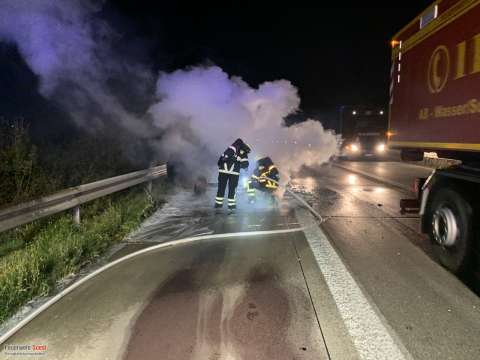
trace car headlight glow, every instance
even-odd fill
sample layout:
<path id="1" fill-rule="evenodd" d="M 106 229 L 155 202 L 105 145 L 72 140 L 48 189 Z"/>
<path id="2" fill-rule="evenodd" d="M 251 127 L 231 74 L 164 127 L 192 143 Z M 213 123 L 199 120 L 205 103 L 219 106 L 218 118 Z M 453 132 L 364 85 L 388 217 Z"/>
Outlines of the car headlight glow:
<path id="1" fill-rule="evenodd" d="M 385 148 L 385 144 L 383 143 L 379 144 L 377 146 L 377 151 L 380 152 L 384 152 L 386 147 Z"/>
<path id="2" fill-rule="evenodd" d="M 359 146 L 356 144 L 351 144 L 350 146 L 350 150 L 354 152 L 357 152 L 359 150 Z"/>

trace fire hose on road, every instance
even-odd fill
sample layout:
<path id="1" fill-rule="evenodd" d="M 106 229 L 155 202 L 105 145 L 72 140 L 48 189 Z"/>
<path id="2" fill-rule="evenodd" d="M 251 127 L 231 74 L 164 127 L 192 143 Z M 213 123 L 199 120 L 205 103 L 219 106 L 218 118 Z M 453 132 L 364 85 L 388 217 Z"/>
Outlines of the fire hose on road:
<path id="1" fill-rule="evenodd" d="M 283 186 L 277 181 L 273 179 L 266 177 L 265 176 L 266 180 L 267 180 L 272 182 L 285 189 L 285 191 L 289 194 L 302 205 L 306 208 L 322 223 L 326 220 L 315 210 L 313 208 L 308 202 L 298 195 L 293 191 L 287 187 L 288 184 L 284 186 Z"/>

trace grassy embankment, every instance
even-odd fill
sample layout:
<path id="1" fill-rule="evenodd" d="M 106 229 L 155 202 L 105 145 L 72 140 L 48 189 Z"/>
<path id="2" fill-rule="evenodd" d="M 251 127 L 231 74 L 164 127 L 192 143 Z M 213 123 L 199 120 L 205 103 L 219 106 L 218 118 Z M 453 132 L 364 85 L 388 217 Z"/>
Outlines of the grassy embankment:
<path id="1" fill-rule="evenodd" d="M 140 187 L 93 202 L 82 207 L 82 222 L 80 226 L 74 224 L 70 213 L 65 213 L 51 218 L 26 225 L 4 233 L 0 234 L 0 323 L 4 321 L 30 300 L 38 296 L 50 294 L 55 288 L 57 281 L 70 274 L 76 273 L 80 268 L 93 261 L 110 247 L 121 240 L 155 210 L 158 203 L 149 196 Z M 157 189 L 154 197 L 158 197 L 158 193 L 162 189 Z"/>
<path id="2" fill-rule="evenodd" d="M 33 298 L 51 293 L 59 280 L 92 262 L 114 244 L 120 241 L 157 207 L 158 199 L 165 190 L 165 184 L 160 180 L 154 186 L 153 198 L 146 193 L 141 186 L 97 200 L 81 207 L 81 225 L 77 226 L 73 223 L 72 214 L 67 212 L 31 223 L 0 234 L 0 324 Z M 45 145 L 37 146 L 30 140 L 28 128 L 17 122 L 13 122 L 0 125 L 0 208 L 4 208 L 49 194 L 76 185 L 114 176 L 143 168 L 149 165 L 139 164 L 132 164 L 122 151 L 123 144 L 117 139 L 101 137 L 83 138 L 55 147 Z"/>

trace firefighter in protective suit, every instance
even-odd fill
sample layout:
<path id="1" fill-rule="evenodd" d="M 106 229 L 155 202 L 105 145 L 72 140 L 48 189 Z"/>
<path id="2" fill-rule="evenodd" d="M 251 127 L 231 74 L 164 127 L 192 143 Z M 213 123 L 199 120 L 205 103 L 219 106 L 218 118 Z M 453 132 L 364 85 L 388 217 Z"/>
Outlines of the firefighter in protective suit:
<path id="1" fill-rule="evenodd" d="M 272 204 L 275 200 L 273 193 L 278 189 L 280 176 L 278 170 L 274 164 L 270 157 L 265 157 L 257 160 L 256 166 L 252 175 L 247 185 L 247 191 L 249 203 L 253 204 L 256 200 L 256 191 L 258 190 L 271 195 Z"/>
<path id="2" fill-rule="evenodd" d="M 248 154 L 252 150 L 248 144 L 244 143 L 242 139 L 237 139 L 220 157 L 218 161 L 219 174 L 218 179 L 218 189 L 215 201 L 215 208 L 222 208 L 225 193 L 228 183 L 228 209 L 232 211 L 236 209 L 236 189 L 238 185 L 240 172 L 241 169 L 248 169 L 249 164 L 248 159 Z"/>

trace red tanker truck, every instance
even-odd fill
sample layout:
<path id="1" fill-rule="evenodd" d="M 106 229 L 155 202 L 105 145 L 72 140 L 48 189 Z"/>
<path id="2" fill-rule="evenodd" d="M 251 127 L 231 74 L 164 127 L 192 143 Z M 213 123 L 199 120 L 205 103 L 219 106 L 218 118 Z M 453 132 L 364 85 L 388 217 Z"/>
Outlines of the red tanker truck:
<path id="1" fill-rule="evenodd" d="M 438 0 L 395 35 L 392 40 L 392 57 L 388 143 L 389 147 L 401 150 L 402 160 L 411 161 L 423 160 L 424 152 L 435 152 L 441 157 L 459 160 L 461 164 L 435 171 L 426 179 L 417 179 L 417 203 L 421 218 L 422 231 L 430 235 L 435 253 L 441 263 L 452 272 L 460 274 L 470 271 L 473 265 L 479 264 L 480 206 L 480 0 Z M 408 207 L 411 202 L 403 201 L 401 207 Z"/>

